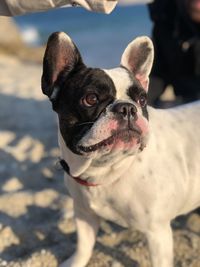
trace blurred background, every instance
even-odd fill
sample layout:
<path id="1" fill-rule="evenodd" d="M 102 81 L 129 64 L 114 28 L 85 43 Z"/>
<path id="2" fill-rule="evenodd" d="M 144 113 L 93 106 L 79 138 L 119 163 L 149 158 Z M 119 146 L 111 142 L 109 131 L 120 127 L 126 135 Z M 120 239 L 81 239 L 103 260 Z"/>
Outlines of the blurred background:
<path id="1" fill-rule="evenodd" d="M 15 17 L 13 21 L 15 22 L 21 34 L 21 39 L 28 45 L 34 47 L 38 47 L 45 44 L 49 35 L 54 31 L 63 31 L 69 34 L 78 46 L 87 64 L 92 66 L 107 67 L 111 67 L 119 64 L 120 57 L 127 44 L 135 37 L 139 35 L 150 35 L 151 31 L 151 24 L 146 5 L 130 6 L 118 6 L 109 16 L 102 14 L 97 14 L 84 10 L 81 8 L 63 8 L 43 13 L 30 14 L 23 16 Z M 2 38 L 8 38 L 7 34 L 1 34 L 1 31 L 5 32 L 5 28 L 1 22 L 0 27 L 0 45 L 1 47 Z M 8 41 L 8 46 L 11 44 Z M 1 18 L 1 21 L 5 20 Z"/>

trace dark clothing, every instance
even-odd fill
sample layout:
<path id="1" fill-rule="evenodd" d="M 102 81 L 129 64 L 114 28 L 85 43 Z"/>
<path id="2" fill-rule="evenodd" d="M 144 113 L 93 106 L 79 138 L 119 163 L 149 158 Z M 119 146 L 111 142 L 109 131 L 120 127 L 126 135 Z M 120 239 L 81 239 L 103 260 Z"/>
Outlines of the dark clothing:
<path id="1" fill-rule="evenodd" d="M 173 85 L 176 96 L 182 96 L 186 103 L 187 102 L 199 98 L 200 92 L 200 26 L 191 21 L 185 7 L 185 0 L 156 0 L 151 4 L 149 4 L 149 10 L 150 16 L 154 24 L 152 35 L 155 48 L 155 59 L 152 72 L 152 78 L 160 79 L 163 81 L 156 84 L 162 84 L 163 88 L 158 88 L 158 95 L 156 96 L 155 91 L 151 93 L 154 95 L 151 100 L 154 101 L 159 97 L 165 86 L 170 84 Z M 150 88 L 150 95 L 152 90 L 156 90 L 156 88 Z"/>

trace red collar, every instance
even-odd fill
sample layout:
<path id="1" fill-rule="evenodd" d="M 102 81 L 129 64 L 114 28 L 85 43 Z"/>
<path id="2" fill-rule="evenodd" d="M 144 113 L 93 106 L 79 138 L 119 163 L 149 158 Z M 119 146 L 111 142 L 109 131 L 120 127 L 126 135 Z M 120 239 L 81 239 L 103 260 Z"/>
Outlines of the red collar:
<path id="1" fill-rule="evenodd" d="M 60 164 L 65 172 L 78 183 L 84 186 L 89 187 L 94 187 L 99 185 L 100 184 L 95 184 L 88 182 L 85 180 L 84 180 L 79 177 L 75 177 L 70 174 L 70 170 L 68 165 L 66 161 L 62 159 L 60 160 Z"/>
<path id="2" fill-rule="evenodd" d="M 77 177 L 69 176 L 71 177 L 78 183 L 84 186 L 90 187 L 94 187 L 99 185 L 100 184 L 95 184 L 87 182 L 86 180 L 82 180 L 81 178 Z"/>

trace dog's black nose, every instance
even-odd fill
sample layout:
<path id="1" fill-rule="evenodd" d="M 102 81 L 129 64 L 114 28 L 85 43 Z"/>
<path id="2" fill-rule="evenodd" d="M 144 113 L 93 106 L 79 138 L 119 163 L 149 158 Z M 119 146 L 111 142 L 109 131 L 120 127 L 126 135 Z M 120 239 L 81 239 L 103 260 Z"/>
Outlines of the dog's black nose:
<path id="1" fill-rule="evenodd" d="M 136 116 L 137 110 L 136 106 L 130 103 L 126 103 L 122 102 L 120 103 L 116 103 L 112 108 L 112 112 L 119 114 L 123 116 L 123 118 L 127 119 L 134 118 Z"/>

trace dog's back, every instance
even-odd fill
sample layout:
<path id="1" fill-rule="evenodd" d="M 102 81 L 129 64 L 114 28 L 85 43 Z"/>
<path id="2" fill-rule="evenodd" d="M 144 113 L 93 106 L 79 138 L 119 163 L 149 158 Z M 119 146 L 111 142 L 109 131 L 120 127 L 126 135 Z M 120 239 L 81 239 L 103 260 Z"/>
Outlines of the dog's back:
<path id="1" fill-rule="evenodd" d="M 149 116 L 151 131 L 150 141 L 146 149 L 150 154 L 154 153 L 154 159 L 157 154 L 155 167 L 155 171 L 162 176 L 161 181 L 170 176 L 169 181 L 166 181 L 166 188 L 170 187 L 170 183 L 177 183 L 177 195 L 180 189 L 183 198 L 185 198 L 183 205 L 179 212 L 181 214 L 192 210 L 200 205 L 200 196 L 199 192 L 200 184 L 200 165 L 199 163 L 200 155 L 200 101 L 165 110 L 160 110 L 149 108 Z"/>

